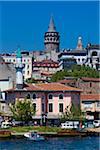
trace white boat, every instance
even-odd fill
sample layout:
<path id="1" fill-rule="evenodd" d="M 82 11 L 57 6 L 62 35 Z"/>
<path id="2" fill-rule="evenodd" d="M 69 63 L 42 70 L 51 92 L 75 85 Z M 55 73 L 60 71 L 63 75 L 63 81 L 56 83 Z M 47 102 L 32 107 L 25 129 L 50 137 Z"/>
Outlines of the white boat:
<path id="1" fill-rule="evenodd" d="M 45 140 L 45 138 L 36 132 L 27 132 L 29 133 L 25 133 L 24 136 L 31 140 L 36 141 L 41 141 Z"/>

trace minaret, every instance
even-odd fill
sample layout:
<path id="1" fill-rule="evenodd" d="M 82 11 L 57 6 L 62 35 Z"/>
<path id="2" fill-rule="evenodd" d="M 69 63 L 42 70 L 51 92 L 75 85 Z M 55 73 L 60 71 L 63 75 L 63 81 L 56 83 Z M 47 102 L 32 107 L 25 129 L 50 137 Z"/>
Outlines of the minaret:
<path id="1" fill-rule="evenodd" d="M 83 48 L 82 41 L 82 37 L 78 37 L 78 39 L 77 48 L 75 49 L 82 50 Z"/>
<path id="2" fill-rule="evenodd" d="M 50 51 L 49 52 L 53 50 L 56 50 L 54 51 L 59 52 L 59 43 L 60 43 L 59 39 L 60 35 L 59 37 L 59 32 L 56 31 L 56 26 L 55 28 L 53 17 L 51 16 L 50 22 L 49 25 L 47 33 L 46 31 L 44 37 L 44 42 L 46 51 Z"/>
<path id="3" fill-rule="evenodd" d="M 16 67 L 15 65 L 16 69 L 16 88 L 18 89 L 22 89 L 23 87 L 23 75 L 22 71 L 24 67 L 24 65 L 22 63 L 22 58 L 20 48 L 18 48 L 16 55 Z"/>

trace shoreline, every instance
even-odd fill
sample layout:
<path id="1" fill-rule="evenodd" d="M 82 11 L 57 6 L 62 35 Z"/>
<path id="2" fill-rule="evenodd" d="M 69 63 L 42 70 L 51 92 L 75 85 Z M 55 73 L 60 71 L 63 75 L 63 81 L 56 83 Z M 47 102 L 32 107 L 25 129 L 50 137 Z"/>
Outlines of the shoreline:
<path id="1" fill-rule="evenodd" d="M 93 129 L 88 129 L 83 131 L 73 130 L 68 130 L 68 129 L 57 132 L 39 132 L 37 131 L 39 134 L 47 138 L 51 137 L 50 138 L 56 137 L 60 138 L 58 137 L 79 137 L 77 136 L 81 137 L 96 136 L 100 136 L 100 128 L 95 130 Z M 17 139 L 24 138 L 25 138 L 24 135 L 26 132 L 18 132 L 7 130 L 0 130 L 0 140 L 3 139 L 10 139 L 15 138 L 15 139 L 19 138 Z M 27 132 L 32 132 L 32 130 L 31 130 Z"/>

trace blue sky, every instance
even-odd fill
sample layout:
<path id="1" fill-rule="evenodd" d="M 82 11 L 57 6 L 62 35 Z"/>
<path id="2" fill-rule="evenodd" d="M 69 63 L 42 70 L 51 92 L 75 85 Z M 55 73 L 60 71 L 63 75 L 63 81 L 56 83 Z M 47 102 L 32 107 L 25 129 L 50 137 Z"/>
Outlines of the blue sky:
<path id="1" fill-rule="evenodd" d="M 19 44 L 21 48 L 21 49 L 32 50 L 43 50 L 44 48 L 44 33 L 47 31 L 50 18 L 51 14 L 53 14 L 56 27 L 57 30 L 60 34 L 60 48 L 72 48 L 72 49 L 76 47 L 77 41 L 78 36 L 82 36 L 83 40 L 83 44 L 85 48 L 88 42 L 90 42 L 94 44 L 98 44 L 99 42 L 99 2 L 95 1 L 51 1 L 47 2 L 39 1 L 38 2 L 32 1 L 27 1 L 23 2 L 19 1 L 13 1 L 9 2 L 5 1 L 6 2 L 0 2 L 0 11 L 1 9 L 0 16 L 0 51 L 1 53 L 6 52 L 12 52 L 16 49 Z"/>

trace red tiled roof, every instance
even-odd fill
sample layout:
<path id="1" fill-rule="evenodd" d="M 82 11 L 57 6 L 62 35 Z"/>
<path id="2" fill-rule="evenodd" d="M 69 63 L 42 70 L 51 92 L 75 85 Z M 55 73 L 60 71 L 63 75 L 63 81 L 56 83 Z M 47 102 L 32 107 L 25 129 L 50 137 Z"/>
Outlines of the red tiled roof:
<path id="1" fill-rule="evenodd" d="M 81 79 L 85 81 L 89 81 L 100 82 L 100 78 L 94 78 L 82 77 Z"/>
<path id="2" fill-rule="evenodd" d="M 33 62 L 33 66 L 36 67 L 37 66 L 42 67 L 46 66 L 44 67 L 58 67 L 59 65 L 59 63 L 52 60 L 42 60 L 44 61 L 39 61 Z"/>
<path id="3" fill-rule="evenodd" d="M 85 95 L 81 95 L 81 98 L 79 98 L 83 101 L 91 101 L 92 100 L 93 101 L 100 100 L 100 94 L 89 94 Z"/>
<path id="4" fill-rule="evenodd" d="M 65 80 L 61 80 L 57 82 L 60 83 L 64 84 L 73 82 L 73 80 L 69 79 L 68 80 L 64 79 Z"/>
<path id="5" fill-rule="evenodd" d="M 75 91 L 80 92 L 83 90 L 76 88 L 72 87 L 63 85 L 64 84 L 56 83 L 43 83 L 39 84 L 36 84 L 32 85 L 34 84 L 30 84 L 24 85 L 26 86 L 22 89 L 10 89 L 5 91 L 7 92 L 20 91 L 18 90 L 23 91 L 55 91 L 53 92 L 60 91 Z"/>
<path id="6" fill-rule="evenodd" d="M 50 76 L 54 75 L 52 74 L 54 73 L 46 72 L 41 72 L 41 75 Z"/>
<path id="7" fill-rule="evenodd" d="M 37 88 L 38 87 L 45 91 L 81 91 L 81 89 L 76 88 L 68 86 L 62 85 L 64 84 L 56 83 L 46 83 L 42 84 L 37 84 Z"/>

